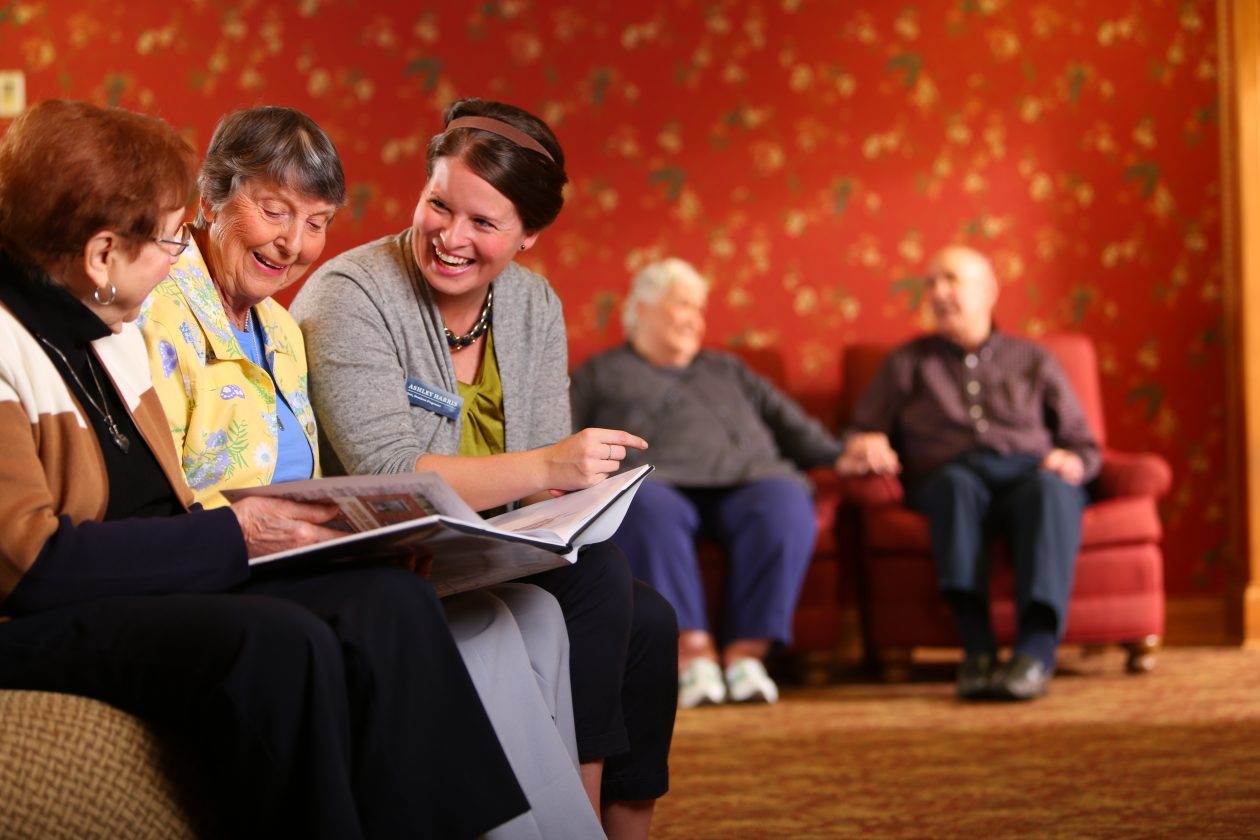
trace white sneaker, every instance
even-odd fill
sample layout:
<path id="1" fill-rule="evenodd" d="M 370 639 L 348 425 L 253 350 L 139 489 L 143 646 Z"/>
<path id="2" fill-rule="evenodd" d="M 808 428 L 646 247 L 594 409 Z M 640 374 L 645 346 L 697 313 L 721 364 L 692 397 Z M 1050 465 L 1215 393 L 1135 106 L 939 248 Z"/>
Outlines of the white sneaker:
<path id="1" fill-rule="evenodd" d="M 721 671 L 717 663 L 708 658 L 697 658 L 691 662 L 680 675 L 678 701 L 679 708 L 688 709 L 703 705 L 714 705 L 723 703 L 726 698 L 726 686 L 723 681 Z"/>
<path id="2" fill-rule="evenodd" d="M 777 686 L 769 676 L 760 660 L 751 657 L 740 659 L 728 666 L 725 672 L 725 679 L 728 689 L 729 700 L 736 703 L 755 702 L 773 703 L 777 702 L 779 695 Z"/>

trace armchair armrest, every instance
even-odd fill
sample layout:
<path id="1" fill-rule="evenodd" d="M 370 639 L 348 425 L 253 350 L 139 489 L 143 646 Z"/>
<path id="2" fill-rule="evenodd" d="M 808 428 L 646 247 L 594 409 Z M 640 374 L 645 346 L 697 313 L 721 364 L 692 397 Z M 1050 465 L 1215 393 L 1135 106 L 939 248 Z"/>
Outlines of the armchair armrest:
<path id="1" fill-rule="evenodd" d="M 813 508 L 820 537 L 820 545 L 825 543 L 822 535 L 835 534 L 837 515 L 843 501 L 839 478 L 830 466 L 812 468 L 807 471 L 807 475 L 814 489 Z"/>
<path id="2" fill-rule="evenodd" d="M 899 479 L 894 476 L 864 475 L 866 476 L 846 476 L 839 479 L 840 493 L 845 503 L 865 508 L 900 504 L 904 499 L 904 489 Z"/>
<path id="3" fill-rule="evenodd" d="M 831 467 L 816 467 L 808 470 L 807 475 L 814 488 L 815 504 L 829 504 L 837 506 L 843 501 L 842 487 L 840 478 Z"/>
<path id="4" fill-rule="evenodd" d="M 1163 457 L 1153 453 L 1126 453 L 1108 449 L 1104 452 L 1101 470 L 1096 480 L 1098 495 L 1103 498 L 1134 496 L 1162 497 L 1169 491 L 1172 481 L 1172 470 Z"/>

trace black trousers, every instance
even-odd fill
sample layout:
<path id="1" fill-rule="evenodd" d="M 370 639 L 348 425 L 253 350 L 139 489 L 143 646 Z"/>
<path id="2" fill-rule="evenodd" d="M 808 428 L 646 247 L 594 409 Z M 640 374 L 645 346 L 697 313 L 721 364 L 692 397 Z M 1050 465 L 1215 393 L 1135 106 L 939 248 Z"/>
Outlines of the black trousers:
<path id="1" fill-rule="evenodd" d="M 668 758 L 676 711 L 678 626 L 672 606 L 652 588 L 632 578 L 625 556 L 610 541 L 583 547 L 577 563 L 525 579 L 554 595 L 562 608 L 570 640 L 570 668 L 576 732 L 580 762 L 605 759 L 602 797 L 609 802 L 660 798 L 668 789 Z"/>
<path id="2" fill-rule="evenodd" d="M 1081 536 L 1081 516 L 1089 497 L 1083 488 L 1071 485 L 1039 466 L 1040 458 L 1024 454 L 1002 455 L 989 451 L 975 451 L 966 454 L 928 474 L 908 495 L 910 505 L 928 517 L 940 589 L 944 592 L 965 592 L 988 601 L 988 540 L 995 530 L 1005 534 L 1012 552 L 1018 615 L 1022 616 L 1032 602 L 1042 604 L 1054 612 L 1060 637 L 1063 631 Z"/>
<path id="3" fill-rule="evenodd" d="M 525 811 L 528 807 L 460 658 L 431 585 L 412 573 L 389 567 L 358 566 L 303 576 L 286 576 L 254 581 L 231 593 L 108 598 L 0 622 L 0 687 L 64 692 L 91 696 L 170 728 L 197 748 L 205 764 L 216 809 L 230 837 L 473 837 Z"/>

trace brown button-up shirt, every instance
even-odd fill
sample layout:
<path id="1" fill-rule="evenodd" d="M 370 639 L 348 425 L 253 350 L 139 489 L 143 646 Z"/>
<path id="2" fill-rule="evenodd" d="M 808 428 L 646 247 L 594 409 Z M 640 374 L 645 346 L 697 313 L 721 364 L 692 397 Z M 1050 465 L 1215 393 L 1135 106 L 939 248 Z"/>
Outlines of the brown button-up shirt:
<path id="1" fill-rule="evenodd" d="M 968 451 L 986 449 L 1005 454 L 1032 454 L 1042 457 L 1055 447 L 1076 453 L 1083 460 L 1086 482 L 1097 475 L 1102 458 L 1081 406 L 1058 362 L 1048 350 L 1030 341 L 995 332 L 973 353 L 946 339 L 935 335 L 918 338 L 892 351 L 854 409 L 852 431 L 887 433 L 900 458 L 908 481 L 914 481 Z"/>

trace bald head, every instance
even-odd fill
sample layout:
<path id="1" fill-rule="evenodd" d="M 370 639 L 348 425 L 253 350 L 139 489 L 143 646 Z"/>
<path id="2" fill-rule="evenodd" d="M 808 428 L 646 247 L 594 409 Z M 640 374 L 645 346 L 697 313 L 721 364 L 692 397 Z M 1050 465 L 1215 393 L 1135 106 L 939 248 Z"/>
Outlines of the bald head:
<path id="1" fill-rule="evenodd" d="M 938 334 L 969 349 L 978 346 L 987 338 L 992 328 L 992 312 L 998 296 L 998 284 L 991 262 L 980 252 L 966 246 L 950 246 L 941 250 L 931 261 L 925 290 L 934 315 Z"/>

